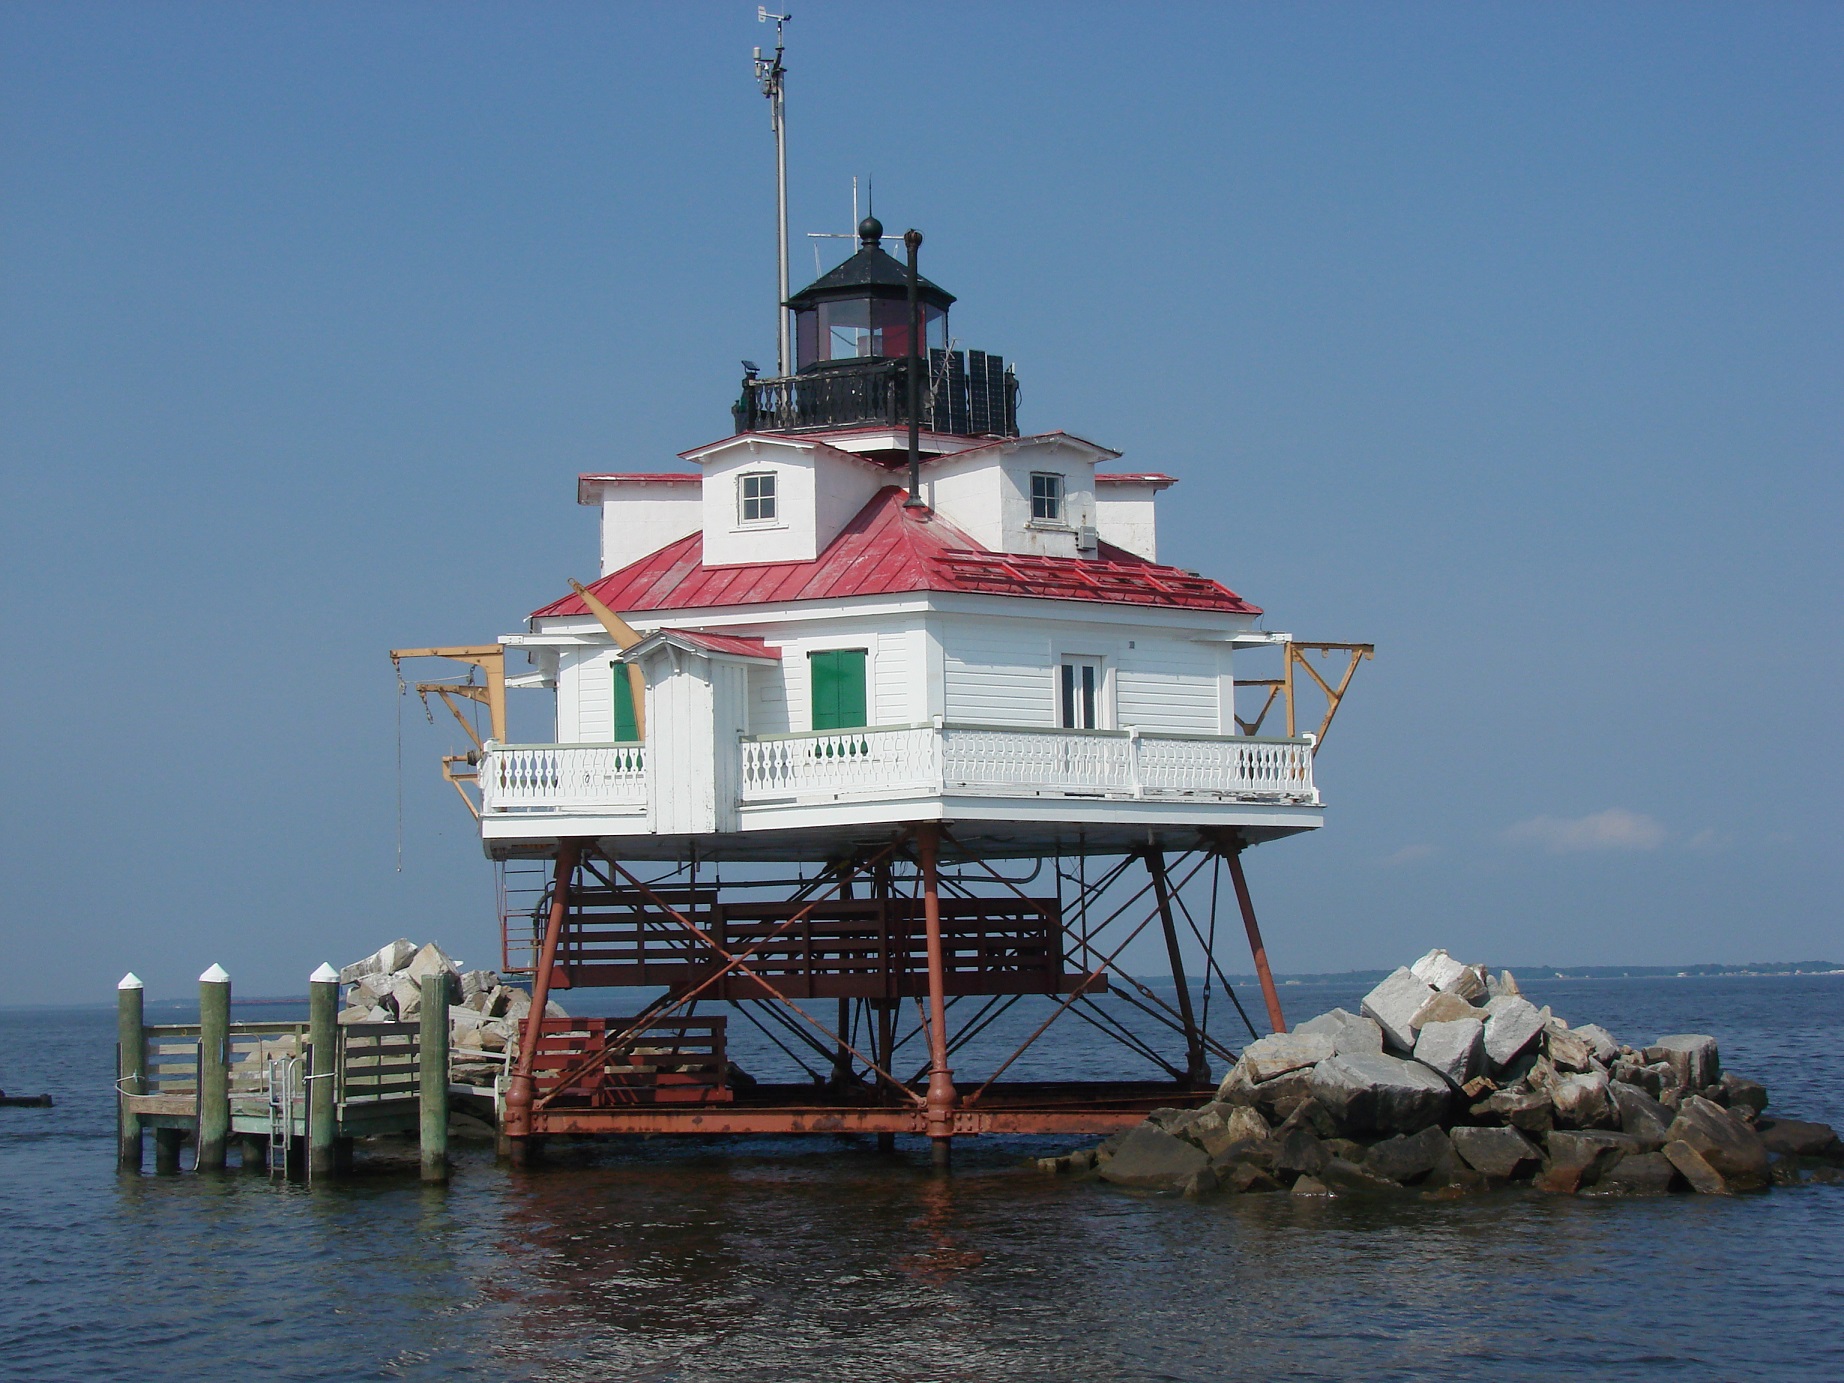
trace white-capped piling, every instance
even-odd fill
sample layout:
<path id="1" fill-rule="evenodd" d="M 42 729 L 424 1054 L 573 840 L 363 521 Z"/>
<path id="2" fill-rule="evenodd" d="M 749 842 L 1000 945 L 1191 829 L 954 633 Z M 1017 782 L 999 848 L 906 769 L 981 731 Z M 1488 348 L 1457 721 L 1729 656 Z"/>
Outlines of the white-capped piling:
<path id="1" fill-rule="evenodd" d="M 118 1159 L 122 1168 L 140 1171 L 143 1159 L 143 1128 L 140 1116 L 128 1109 L 128 1097 L 146 1093 L 146 1050 L 144 1034 L 144 983 L 132 972 L 128 972 L 118 984 L 118 1071 L 117 1075 Z"/>
<path id="2" fill-rule="evenodd" d="M 309 1038 L 308 1125 L 309 1133 L 308 1166 L 310 1179 L 331 1175 L 335 1171 L 337 1035 L 338 973 L 324 961 L 309 977 Z"/>
<path id="3" fill-rule="evenodd" d="M 226 1166 L 226 1150 L 230 1126 L 229 1075 L 229 1024 L 231 985 L 229 973 L 215 963 L 199 977 L 200 998 L 199 1070 L 197 1100 L 197 1143 L 195 1171 L 220 1171 Z"/>

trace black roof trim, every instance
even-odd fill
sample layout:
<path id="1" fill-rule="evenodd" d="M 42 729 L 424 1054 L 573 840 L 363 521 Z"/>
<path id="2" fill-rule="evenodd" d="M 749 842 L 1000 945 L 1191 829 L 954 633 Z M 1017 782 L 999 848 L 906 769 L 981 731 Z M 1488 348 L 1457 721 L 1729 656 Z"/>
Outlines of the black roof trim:
<path id="1" fill-rule="evenodd" d="M 822 302 L 869 295 L 878 297 L 905 296 L 907 291 L 907 270 L 903 263 L 876 246 L 867 246 L 811 284 L 790 296 L 785 306 L 798 310 Z M 924 302 L 945 311 L 956 298 L 924 277 L 919 280 L 919 293 Z"/>

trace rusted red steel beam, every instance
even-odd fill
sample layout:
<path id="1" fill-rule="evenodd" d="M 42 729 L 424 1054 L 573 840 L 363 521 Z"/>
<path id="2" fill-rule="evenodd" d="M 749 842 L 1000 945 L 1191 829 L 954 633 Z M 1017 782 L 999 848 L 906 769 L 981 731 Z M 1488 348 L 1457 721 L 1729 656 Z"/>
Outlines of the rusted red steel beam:
<path id="1" fill-rule="evenodd" d="M 561 933 L 567 919 L 571 881 L 582 852 L 582 841 L 575 839 L 561 840 L 554 870 L 553 898 L 533 989 L 531 1019 L 522 1026 L 519 1058 L 506 1095 L 506 1134 L 515 1139 L 529 1135 L 534 1093 L 532 1071 Z"/>
<path id="2" fill-rule="evenodd" d="M 945 986 L 938 872 L 939 828 L 935 823 L 921 823 L 914 830 L 922 879 L 927 958 L 930 1073 L 926 1100 L 927 1127 L 934 1144 L 934 1158 L 937 1166 L 945 1166 L 949 1155 L 949 1141 L 955 1132 L 953 1121 L 958 1099 L 948 1062 L 945 1002 Z"/>
<path id="3" fill-rule="evenodd" d="M 1277 989 L 1269 965 L 1240 858 L 1242 846 L 1238 843 L 1233 849 L 1225 849 L 1224 854 L 1242 915 L 1273 1032 L 1282 1033 L 1287 1030 Z"/>
<path id="4" fill-rule="evenodd" d="M 676 1108 L 567 1109 L 554 1107 L 534 1114 L 535 1131 L 549 1134 L 594 1135 L 809 1134 L 874 1133 L 934 1135 L 927 1110 L 897 1107 L 765 1109 L 687 1106 Z M 1122 1108 L 986 1109 L 954 1111 L 950 1117 L 951 1136 L 975 1136 L 983 1134 L 1104 1135 L 1142 1123 L 1148 1111 L 1143 1107 Z"/>

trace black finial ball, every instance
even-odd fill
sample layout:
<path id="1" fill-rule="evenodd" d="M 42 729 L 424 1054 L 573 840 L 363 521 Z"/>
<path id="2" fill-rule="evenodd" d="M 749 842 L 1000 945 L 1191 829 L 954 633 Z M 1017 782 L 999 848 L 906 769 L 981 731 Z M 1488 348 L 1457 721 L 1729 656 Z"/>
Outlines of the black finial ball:
<path id="1" fill-rule="evenodd" d="M 883 233 L 882 223 L 873 216 L 867 216 L 859 224 L 858 233 L 863 243 L 874 246 L 880 244 Z"/>

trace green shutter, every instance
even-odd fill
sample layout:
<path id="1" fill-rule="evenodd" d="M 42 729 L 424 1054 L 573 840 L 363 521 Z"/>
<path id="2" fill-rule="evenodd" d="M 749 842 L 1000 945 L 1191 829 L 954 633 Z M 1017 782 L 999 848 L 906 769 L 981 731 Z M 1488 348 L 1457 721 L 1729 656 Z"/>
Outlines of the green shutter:
<path id="1" fill-rule="evenodd" d="M 812 728 L 817 731 L 864 727 L 867 723 L 866 670 L 866 650 L 829 650 L 809 654 L 812 707 Z"/>
<path id="2" fill-rule="evenodd" d="M 618 662 L 611 665 L 614 721 L 614 741 L 619 742 L 637 742 L 640 738 L 629 666 Z"/>

